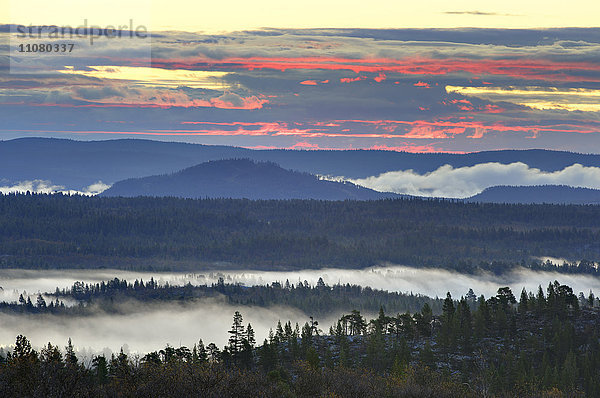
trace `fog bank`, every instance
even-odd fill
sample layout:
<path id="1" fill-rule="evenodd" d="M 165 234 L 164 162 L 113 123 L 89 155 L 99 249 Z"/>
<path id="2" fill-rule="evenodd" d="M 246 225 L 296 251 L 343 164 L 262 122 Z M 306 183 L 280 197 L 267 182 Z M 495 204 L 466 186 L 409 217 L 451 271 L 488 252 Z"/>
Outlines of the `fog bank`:
<path id="1" fill-rule="evenodd" d="M 126 351 L 141 353 L 161 349 L 168 343 L 173 346 L 184 345 L 190 347 L 201 337 L 205 343 L 214 342 L 221 347 L 226 344 L 234 310 L 239 310 L 244 317 L 244 324 L 252 323 L 259 343 L 268 335 L 269 328 L 274 328 L 279 320 L 297 322 L 302 326 L 309 316 L 296 309 L 281 307 L 267 308 L 231 305 L 217 299 L 204 299 L 183 303 L 167 302 L 150 304 L 132 301 L 121 304 L 123 315 L 108 314 L 99 311 L 90 316 L 66 317 L 47 314 L 0 315 L 0 346 L 14 343 L 15 335 L 23 334 L 30 338 L 34 346 L 39 347 L 49 341 L 62 347 L 71 337 L 81 356 L 89 358 L 92 353 L 118 351 L 122 345 Z M 483 294 L 487 297 L 495 295 L 499 286 L 510 286 L 517 296 L 523 287 L 534 292 L 540 284 L 544 287 L 555 280 L 573 287 L 575 293 L 593 291 L 597 296 L 600 291 L 600 278 L 587 275 L 561 274 L 553 272 L 540 272 L 519 268 L 500 276 L 489 274 L 469 275 L 438 269 L 420 269 L 391 265 L 357 270 L 329 269 L 276 272 L 237 270 L 214 272 L 182 273 L 134 272 L 115 270 L 0 270 L 1 300 L 14 302 L 23 291 L 33 295 L 71 286 L 75 280 L 93 283 L 118 277 L 132 282 L 136 279 L 147 281 L 152 277 L 159 282 L 180 285 L 190 282 L 195 285 L 212 284 L 222 277 L 228 283 L 242 283 L 248 285 L 266 284 L 276 281 L 283 283 L 287 280 L 294 284 L 300 281 L 315 285 L 321 276 L 326 284 L 348 283 L 391 291 L 419 293 L 433 297 L 443 297 L 448 290 L 457 299 L 472 288 L 477 295 Z M 327 330 L 341 314 L 332 314 L 326 319 L 318 319 L 322 329 Z"/>
<path id="2" fill-rule="evenodd" d="M 227 332 L 231 327 L 233 314 L 237 309 L 242 313 L 245 327 L 250 322 L 256 333 L 257 342 L 261 343 L 267 337 L 270 328 L 275 328 L 278 320 L 298 322 L 301 326 L 310 319 L 299 310 L 282 307 L 265 308 L 233 306 L 215 299 L 205 299 L 181 304 L 169 302 L 151 305 L 134 301 L 121 304 L 124 314 L 109 314 L 99 311 L 91 316 L 64 316 L 47 314 L 1 315 L 0 330 L 0 347 L 13 344 L 17 335 L 21 333 L 30 339 L 34 347 L 40 347 L 48 342 L 64 347 L 70 337 L 78 352 L 78 356 L 91 358 L 92 354 L 103 352 L 109 355 L 123 347 L 125 352 L 142 354 L 164 348 L 166 344 L 177 347 L 183 345 L 191 348 L 201 337 L 206 345 L 213 341 L 221 348 L 226 344 L 229 336 Z M 321 321 L 328 327 L 335 317 Z"/>
<path id="3" fill-rule="evenodd" d="M 506 164 L 492 162 L 456 168 L 446 164 L 429 173 L 420 174 L 410 170 L 391 171 L 362 179 L 347 179 L 353 183 L 379 191 L 428 197 L 465 198 L 473 196 L 492 186 L 501 186 L 566 185 L 576 187 L 600 189 L 600 167 L 586 167 L 579 164 L 575 164 L 554 172 L 547 172 L 536 168 L 532 168 L 521 162 Z"/>
<path id="4" fill-rule="evenodd" d="M 538 285 L 545 287 L 555 280 L 573 287 L 575 292 L 600 292 L 600 278 L 581 274 L 563 274 L 556 272 L 537 271 L 521 268 L 517 268 L 500 276 L 488 273 L 470 275 L 446 270 L 429 268 L 417 268 L 395 265 L 359 269 L 340 269 L 334 268 L 294 271 L 255 271 L 251 270 L 201 271 L 195 273 L 135 272 L 109 269 L 97 270 L 0 270 L 0 285 L 3 289 L 0 298 L 5 301 L 16 300 L 19 293 L 37 294 L 39 292 L 54 292 L 56 287 L 63 288 L 69 287 L 76 281 L 83 281 L 87 283 L 96 283 L 117 277 L 132 282 L 136 279 L 147 281 L 152 277 L 161 284 L 183 285 L 189 282 L 194 285 L 202 285 L 216 283 L 221 276 L 227 283 L 241 283 L 247 285 L 260 285 L 269 284 L 275 281 L 283 283 L 287 280 L 294 284 L 306 281 L 314 286 L 321 276 L 326 284 L 348 283 L 391 291 L 418 293 L 433 297 L 444 297 L 449 290 L 455 298 L 464 295 L 471 287 L 477 295 L 483 294 L 487 297 L 495 294 L 499 286 L 509 286 L 518 293 L 524 287 L 528 290 L 537 290 Z"/>

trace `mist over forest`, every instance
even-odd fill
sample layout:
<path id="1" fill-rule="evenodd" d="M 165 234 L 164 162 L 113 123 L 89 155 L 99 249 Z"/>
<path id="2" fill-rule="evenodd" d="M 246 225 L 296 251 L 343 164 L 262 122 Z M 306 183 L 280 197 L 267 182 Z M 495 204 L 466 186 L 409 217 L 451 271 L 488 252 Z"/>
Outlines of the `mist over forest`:
<path id="1" fill-rule="evenodd" d="M 11 194 L 0 197 L 0 379 L 25 366 L 31 372 L 46 372 L 49 363 L 85 381 L 77 389 L 114 388 L 111 383 L 123 383 L 122 372 L 156 382 L 170 372 L 187 372 L 197 378 L 238 374 L 246 382 L 255 376 L 267 389 L 304 391 L 311 383 L 299 385 L 304 369 L 331 380 L 346 377 L 337 372 L 358 372 L 345 384 L 362 383 L 363 377 L 389 377 L 394 388 L 422 389 L 419 396 L 470 396 L 463 380 L 482 379 L 482 388 L 504 393 L 516 385 L 531 396 L 550 389 L 597 391 L 600 386 L 593 381 L 598 349 L 594 346 L 600 303 L 598 208 L 594 206 L 520 205 L 479 204 L 445 200 L 402 199 L 366 201 L 269 200 L 88 197 L 75 195 Z M 546 333 L 560 351 L 536 346 Z M 514 355 L 522 369 L 503 370 L 512 360 L 506 355 Z M 524 372 L 534 381 L 531 385 L 514 375 Z M 428 381 L 441 377 L 445 383 L 434 388 Z M 520 353 L 534 351 L 536 363 Z M 480 373 L 481 359 L 491 371 Z M 573 375 L 567 369 L 580 369 L 583 375 Z"/>

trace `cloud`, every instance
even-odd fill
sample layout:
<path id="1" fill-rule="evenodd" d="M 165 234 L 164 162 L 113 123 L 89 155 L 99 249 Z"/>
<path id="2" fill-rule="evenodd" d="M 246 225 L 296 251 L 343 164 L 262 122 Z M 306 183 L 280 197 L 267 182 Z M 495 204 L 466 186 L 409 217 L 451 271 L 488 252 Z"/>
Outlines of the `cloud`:
<path id="1" fill-rule="evenodd" d="M 206 270 L 193 273 L 128 271 L 113 269 L 89 270 L 72 269 L 68 270 L 46 270 L 42 276 L 37 270 L 0 269 L 0 279 L 7 294 L 6 299 L 16 301 L 19 294 L 25 291 L 32 296 L 40 292 L 54 292 L 56 287 L 63 288 L 71 287 L 74 281 L 83 281 L 87 283 L 99 283 L 117 277 L 131 282 L 138 278 L 147 281 L 152 277 L 160 284 L 183 286 L 189 283 L 193 285 L 209 285 L 217 282 L 221 276 L 228 283 L 239 283 L 249 286 L 269 284 L 276 281 L 283 284 L 287 280 L 294 284 L 305 281 L 314 286 L 320 277 L 329 285 L 349 283 L 394 292 L 410 292 L 422 294 L 432 297 L 444 297 L 448 290 L 457 298 L 472 288 L 479 294 L 494 295 L 499 286 L 512 286 L 515 290 L 525 287 L 529 290 L 537 288 L 538 284 L 544 286 L 557 279 L 572 286 L 575 291 L 587 291 L 593 289 L 600 294 L 600 279 L 594 276 L 579 274 L 563 274 L 551 272 L 537 272 L 525 269 L 517 268 L 500 275 L 484 273 L 472 275 L 459 273 L 448 270 L 429 268 L 416 268 L 394 264 L 387 264 L 363 269 L 351 269 L 331 268 L 279 271 L 244 270 L 230 269 L 214 271 Z M 558 259 L 551 257 L 540 257 L 535 260 L 542 261 L 550 260 L 556 265 L 562 265 L 563 261 L 574 261 L 574 259 Z"/>
<path id="2" fill-rule="evenodd" d="M 78 70 L 70 67 L 57 71 L 61 73 L 99 79 L 106 79 L 124 81 L 130 84 L 134 84 L 157 87 L 170 87 L 174 88 L 182 86 L 194 88 L 216 89 L 231 88 L 225 87 L 222 78 L 227 72 L 195 71 L 171 69 L 163 69 L 151 67 L 109 66 L 91 66 L 85 70 Z"/>
<path id="3" fill-rule="evenodd" d="M 571 111 L 600 112 L 600 90 L 596 89 L 572 88 L 542 87 L 516 87 L 512 86 L 504 87 L 466 87 L 446 86 L 445 88 L 448 93 L 456 93 L 465 96 L 475 97 L 489 101 L 497 101 L 510 102 L 519 105 L 527 106 L 534 109 L 545 110 L 551 109 Z"/>
<path id="4" fill-rule="evenodd" d="M 552 172 L 546 172 L 536 168 L 531 168 L 525 163 L 518 162 L 510 164 L 490 163 L 484 163 L 466 167 L 454 168 L 449 165 L 445 165 L 432 172 L 424 174 L 419 174 L 411 170 L 389 172 L 363 179 L 350 179 L 349 181 L 375 190 L 420 196 L 431 197 L 464 198 L 472 196 L 491 186 L 505 185 L 522 186 L 547 185 L 564 185 L 600 189 L 600 167 L 585 167 L 579 164 L 574 164 L 558 171 Z"/>
<path id="5" fill-rule="evenodd" d="M 18 182 L 12 185 L 0 186 L 0 194 L 23 193 L 29 192 L 34 193 L 52 194 L 53 193 L 62 193 L 71 195 L 76 194 L 91 196 L 98 194 L 111 187 L 110 185 L 104 184 L 101 180 L 80 190 L 65 189 L 65 187 L 61 185 L 55 185 L 49 180 L 37 180 L 31 180 Z"/>
<path id="6" fill-rule="evenodd" d="M 514 78 L 566 82 L 600 82 L 596 64 L 578 61 L 562 61 L 527 59 L 473 59 L 458 57 L 443 59 L 413 55 L 409 57 L 399 58 L 366 58 L 362 59 L 339 57 L 252 57 L 246 58 L 234 57 L 216 60 L 206 58 L 182 60 L 162 59 L 156 60 L 154 64 L 163 69 L 178 69 L 201 70 L 210 68 L 233 71 L 240 69 L 253 70 L 270 70 L 281 71 L 294 70 L 353 71 L 357 73 L 395 73 L 399 74 L 441 76 L 450 73 L 467 73 L 477 75 L 496 75 Z M 354 78 L 344 78 L 339 80 L 346 83 L 366 79 L 365 75 Z M 566 69 L 572 74 L 565 74 Z"/>
<path id="7" fill-rule="evenodd" d="M 472 11 L 445 11 L 447 12 L 443 12 L 443 14 L 452 15 L 464 15 L 483 16 L 520 16 L 522 15 L 492 12 Z"/>
<path id="8" fill-rule="evenodd" d="M 96 195 L 104 191 L 109 188 L 110 188 L 110 185 L 102 183 L 103 182 L 99 181 L 95 183 L 90 185 L 86 188 L 84 190 L 81 194 L 92 195 Z"/>
<path id="9" fill-rule="evenodd" d="M 363 80 L 365 80 L 367 77 L 363 75 L 352 78 L 341 78 L 340 81 L 342 83 L 348 83 L 355 82 Z M 381 72 L 378 76 L 378 77 L 382 75 Z"/>
<path id="10" fill-rule="evenodd" d="M 49 181 L 43 180 L 33 180 L 29 181 L 25 181 L 19 182 L 11 186 L 0 186 L 0 193 L 4 194 L 32 192 L 33 193 L 53 193 L 58 191 L 64 189 L 64 186 L 54 185 Z"/>
<path id="11" fill-rule="evenodd" d="M 152 41 L 153 65 L 136 62 L 145 54 L 123 40 L 106 43 L 92 59 L 82 52 L 68 57 L 43 56 L 53 72 L 30 74 L 5 74 L 0 76 L 0 133 L 4 139 L 28 135 L 91 139 L 108 137 L 102 132 L 123 136 L 147 134 L 157 139 L 224 145 L 288 148 L 308 140 L 322 148 L 350 149 L 380 147 L 434 148 L 451 152 L 533 147 L 588 152 L 600 147 L 600 113 L 594 92 L 600 89 L 600 29 L 272 29 L 211 35 L 188 32 L 167 32 Z M 223 127 L 219 133 L 178 131 L 183 120 L 280 123 L 288 128 L 263 134 Z M 349 119 L 397 122 L 375 123 L 346 123 L 338 128 L 324 124 Z M 518 87 L 522 92 L 506 88 Z"/>
<path id="12" fill-rule="evenodd" d="M 281 306 L 269 307 L 254 307 L 228 304 L 222 300 L 204 299 L 183 304 L 165 303 L 151 305 L 136 301 L 125 301 L 117 304 L 120 314 L 110 314 L 99 310 L 91 315 L 66 317 L 58 315 L 42 314 L 35 316 L 4 314 L 0 330 L 0 341 L 3 345 L 13 341 L 18 334 L 24 334 L 30 339 L 33 345 L 39 347 L 48 342 L 61 345 L 70 338 L 79 351 L 78 356 L 83 357 L 85 353 L 116 352 L 123 346 L 125 351 L 142 354 L 164 348 L 166 344 L 177 347 L 183 345 L 191 348 L 201 337 L 205 343 L 214 342 L 221 347 L 227 344 L 227 331 L 231 326 L 233 313 L 237 310 L 241 311 L 244 319 L 244 324 L 251 323 L 256 333 L 257 341 L 261 342 L 268 337 L 269 329 L 274 327 L 279 320 L 297 322 L 301 325 L 308 320 L 308 316 L 299 310 Z M 332 323 L 334 316 L 327 323 Z"/>

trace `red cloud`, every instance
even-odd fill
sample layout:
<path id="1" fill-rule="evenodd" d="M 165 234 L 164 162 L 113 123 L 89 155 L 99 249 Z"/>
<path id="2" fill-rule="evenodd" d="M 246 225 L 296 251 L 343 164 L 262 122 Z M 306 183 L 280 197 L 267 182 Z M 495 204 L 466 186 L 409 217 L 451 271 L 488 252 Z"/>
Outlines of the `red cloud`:
<path id="1" fill-rule="evenodd" d="M 417 58 L 394 59 L 384 58 L 357 59 L 337 57 L 301 57 L 291 58 L 265 57 L 243 58 L 232 57 L 216 60 L 205 58 L 194 58 L 178 60 L 166 59 L 159 59 L 153 60 L 153 66 L 163 68 L 206 70 L 233 69 L 270 69 L 283 71 L 296 69 L 317 70 L 348 70 L 358 73 L 398 73 L 410 75 L 442 75 L 459 72 L 467 72 L 478 76 L 485 75 L 499 75 L 517 78 L 571 82 L 596 82 L 600 81 L 597 64 L 588 62 L 566 61 L 556 61 L 537 59 L 473 59 L 459 58 L 451 59 Z"/>
<path id="2" fill-rule="evenodd" d="M 469 100 L 465 99 L 452 99 L 454 100 L 450 100 L 449 103 L 456 104 L 461 103 L 469 105 L 473 105 L 472 104 Z"/>
<path id="3" fill-rule="evenodd" d="M 482 138 L 487 131 L 508 132 L 520 132 L 531 133 L 533 138 L 540 132 L 578 133 L 582 134 L 597 133 L 599 130 L 595 123 L 586 125 L 565 124 L 565 123 L 553 126 L 535 125 L 506 125 L 499 122 L 486 124 L 480 121 L 468 121 L 464 120 L 456 121 L 431 121 L 417 120 L 413 121 L 391 120 L 338 120 L 335 122 L 344 123 L 355 123 L 371 125 L 382 128 L 389 131 L 401 126 L 411 126 L 411 130 L 407 133 L 403 134 L 366 134 L 365 137 L 378 138 L 406 138 L 429 139 L 451 138 L 453 136 L 465 133 L 467 128 L 476 131 L 468 138 Z M 389 126 L 395 126 L 393 129 Z"/>
<path id="4" fill-rule="evenodd" d="M 486 104 L 485 106 L 481 107 L 479 107 L 479 111 L 482 113 L 501 113 L 505 111 L 506 110 L 496 105 Z"/>
<path id="5" fill-rule="evenodd" d="M 521 132 L 529 134 L 531 138 L 536 138 L 538 134 L 546 132 L 587 134 L 598 132 L 600 123 L 593 120 L 577 122 L 566 122 L 546 125 L 536 124 L 505 124 L 501 122 L 494 123 L 474 120 L 470 117 L 463 117 L 432 120 L 365 120 L 355 119 L 296 123 L 286 122 L 226 122 L 194 121 L 180 122 L 184 125 L 203 125 L 207 127 L 196 129 L 169 129 L 138 131 L 43 131 L 83 134 L 110 134 L 195 136 L 261 136 L 284 137 L 321 138 L 395 139 L 450 139 L 458 135 L 469 133 L 468 138 L 477 139 L 483 138 L 487 132 Z M 515 123 L 526 123 L 528 120 L 516 120 Z M 369 126 L 370 132 L 362 132 Z"/>
<path id="6" fill-rule="evenodd" d="M 413 85 L 417 87 L 430 88 L 431 88 L 430 84 L 429 84 L 425 82 L 420 81 L 414 84 Z"/>
<path id="7" fill-rule="evenodd" d="M 270 102 L 266 99 L 261 99 L 255 96 L 248 97 L 244 98 L 239 96 L 235 99 L 230 100 L 225 98 L 221 97 L 211 99 L 207 102 L 203 100 L 192 100 L 190 104 L 185 107 L 194 106 L 205 106 L 218 108 L 225 109 L 244 109 L 248 110 L 255 109 L 261 109 L 265 103 Z"/>
<path id="8" fill-rule="evenodd" d="M 370 147 L 364 149 L 378 150 L 382 150 L 402 152 L 423 153 L 467 153 L 463 151 L 446 151 L 439 148 L 434 148 L 433 144 L 423 145 L 412 145 L 407 143 L 407 144 L 400 146 L 374 145 Z"/>
<path id="9" fill-rule="evenodd" d="M 307 80 L 300 82 L 300 84 L 305 85 L 311 85 L 315 86 L 319 84 L 325 84 L 329 83 L 329 80 L 318 81 L 314 80 Z"/>
<path id="10" fill-rule="evenodd" d="M 366 79 L 366 76 L 357 76 L 359 77 L 351 78 L 342 78 L 341 77 L 340 82 L 345 83 L 349 83 L 358 81 Z"/>
<path id="11" fill-rule="evenodd" d="M 377 82 L 381 82 L 387 79 L 387 76 L 383 73 L 381 72 L 373 79 Z"/>
<path id="12" fill-rule="evenodd" d="M 303 150 L 310 149 L 314 150 L 316 149 L 320 149 L 318 145 L 317 144 L 313 144 L 306 142 L 299 142 L 288 148 L 289 149 L 305 149 Z"/>

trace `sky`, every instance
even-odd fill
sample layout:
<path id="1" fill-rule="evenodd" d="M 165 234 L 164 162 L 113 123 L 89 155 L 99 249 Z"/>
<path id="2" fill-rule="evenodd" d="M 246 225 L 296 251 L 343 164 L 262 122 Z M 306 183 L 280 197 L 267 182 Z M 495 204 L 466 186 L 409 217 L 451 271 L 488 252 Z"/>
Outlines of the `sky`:
<path id="1" fill-rule="evenodd" d="M 403 2 L 377 1 L 284 2 L 268 0 L 249 2 L 133 1 L 125 3 L 109 0 L 98 5 L 62 0 L 50 3 L 0 0 L 0 16 L 0 68 L 0 140 L 32 136 L 72 138 L 77 140 L 135 138 L 241 146 L 249 148 L 334 149 L 379 149 L 418 152 L 467 152 L 502 149 L 545 148 L 590 153 L 600 153 L 600 31 L 595 20 L 600 8 L 588 1 L 552 2 L 510 0 L 499 3 L 422 1 L 408 7 Z M 96 26 L 97 30 L 80 37 L 51 34 L 50 28 L 39 30 L 30 26 L 55 24 L 61 27 Z M 74 44 L 71 52 L 19 53 L 19 45 L 41 44 Z M 117 38 L 111 27 L 127 26 Z"/>

